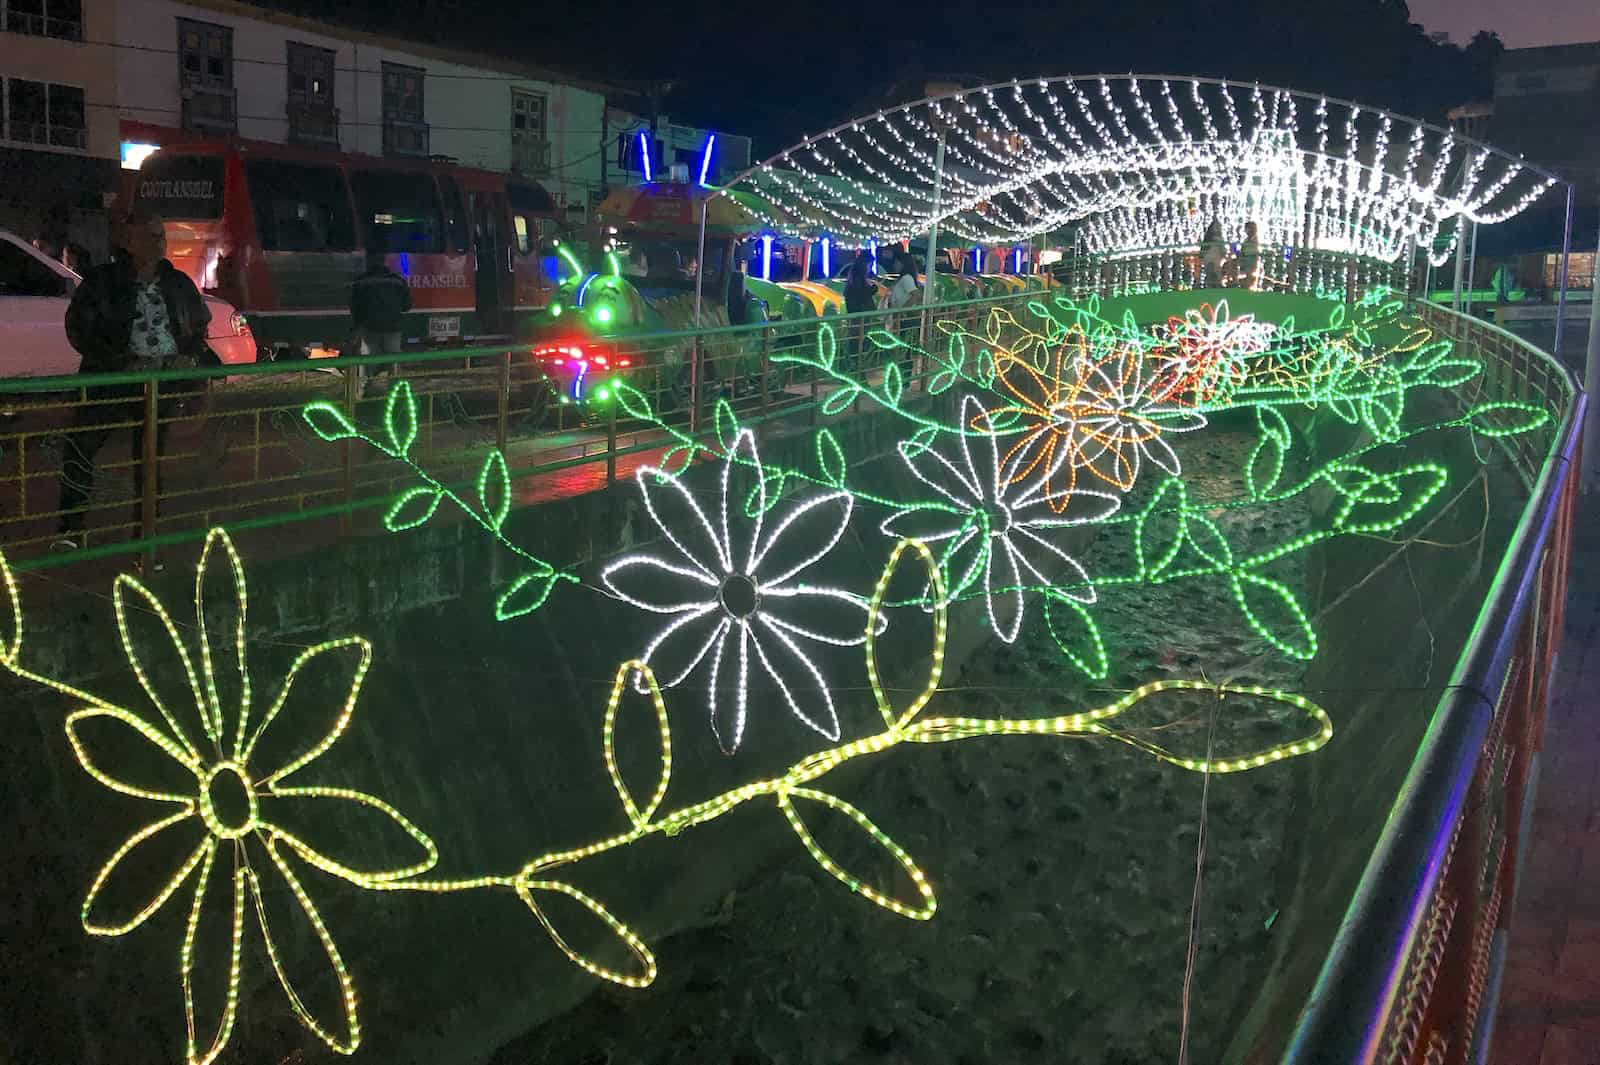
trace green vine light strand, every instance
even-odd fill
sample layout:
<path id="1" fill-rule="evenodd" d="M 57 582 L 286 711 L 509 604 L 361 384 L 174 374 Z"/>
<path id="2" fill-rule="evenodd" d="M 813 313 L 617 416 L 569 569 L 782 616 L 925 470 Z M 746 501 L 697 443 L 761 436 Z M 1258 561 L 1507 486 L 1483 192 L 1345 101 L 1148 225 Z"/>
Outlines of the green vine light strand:
<path id="1" fill-rule="evenodd" d="M 76 758 L 93 779 L 115 792 L 162 806 L 161 813 L 119 847 L 96 875 L 84 902 L 83 925 L 93 935 L 131 933 L 195 881 L 178 962 L 187 1020 L 184 1059 L 190 1065 L 210 1065 L 225 1052 L 235 1032 L 252 910 L 270 966 L 300 1022 L 336 1053 L 351 1054 L 360 1046 L 359 1002 L 353 977 L 291 859 L 310 864 L 359 889 L 443 894 L 496 889 L 514 893 L 571 962 L 600 978 L 635 989 L 653 983 L 659 968 L 650 948 L 600 900 L 550 873 L 654 835 L 674 837 L 756 799 L 771 799 L 812 860 L 850 890 L 897 916 L 930 920 L 938 907 L 933 885 L 912 857 L 857 807 L 816 785 L 841 764 L 884 754 L 906 743 L 941 743 L 1000 736 L 1100 737 L 1120 742 L 1184 770 L 1230 774 L 1315 752 L 1332 738 L 1327 712 L 1301 695 L 1259 687 L 1171 679 L 1144 685 L 1102 707 L 1050 717 L 1020 719 L 922 715 L 941 687 L 947 620 L 939 569 L 928 546 L 908 539 L 896 544 L 870 598 L 863 633 L 867 676 L 884 730 L 815 752 L 776 777 L 756 781 L 661 815 L 669 791 L 673 745 L 665 701 L 648 664 L 625 660 L 615 674 L 603 722 L 602 759 L 628 828 L 585 845 L 540 853 L 513 872 L 447 879 L 429 878 L 441 855 L 430 837 L 382 799 L 341 787 L 285 783 L 323 755 L 347 729 L 370 661 L 370 647 L 357 636 L 331 640 L 305 650 L 291 667 L 277 698 L 251 728 L 244 620 L 248 599 L 242 566 L 225 531 L 212 530 L 197 570 L 196 597 L 202 664 L 198 673 L 162 604 L 132 577 L 118 577 L 116 607 L 133 670 L 158 711 L 159 726 L 140 714 L 24 668 L 21 600 L 12 572 L 0 555 L 9 627 L 0 646 L 0 667 L 86 705 L 68 715 L 65 726 Z M 1300 737 L 1262 749 L 1199 758 L 1167 749 L 1148 738 L 1160 729 L 1120 730 L 1115 723 L 1128 709 L 1168 692 L 1213 692 L 1217 698 L 1281 703 L 1303 714 L 1309 727 Z M 907 551 L 919 560 L 936 592 L 927 682 L 900 707 L 882 686 L 877 646 L 887 588 Z M 351 684 L 329 730 L 280 767 L 258 769 L 255 743 L 276 720 L 303 667 L 328 655 L 344 660 Z M 389 869 L 363 869 L 309 844 L 281 820 L 294 810 L 315 818 L 331 799 L 374 813 L 420 848 L 416 859 Z M 280 878 L 294 901 L 290 911 L 318 941 L 338 989 L 337 1018 L 316 1015 L 298 994 L 273 935 L 263 874 Z M 198 845 L 130 920 L 106 924 L 96 916 L 100 895 L 120 884 L 119 867 L 150 840 L 186 827 Z M 195 997 L 200 980 L 196 947 L 207 887 L 217 876 L 232 889 L 224 994 L 219 1016 L 201 1016 Z M 637 684 L 651 700 L 658 737 L 658 775 L 647 799 L 634 795 L 617 768 L 616 727 L 625 696 Z M 94 729 L 108 725 L 128 729 L 195 781 L 187 791 L 159 791 L 123 779 L 124 770 L 98 762 Z M 895 894 L 840 864 L 816 839 L 809 819 L 828 809 L 853 824 L 912 885 L 911 895 Z M 559 895 L 592 912 L 634 961 L 627 969 L 605 964 L 572 944 L 543 902 Z M 153 676 L 146 671 L 135 629 L 173 643 L 181 677 Z M 223 774 L 234 778 L 249 797 L 243 815 L 215 807 L 210 785 Z M 232 601 L 210 601 L 228 616 L 217 630 L 203 599 L 211 569 L 221 569 L 233 585 Z M 130 595 L 156 620 L 153 630 L 133 624 Z M 180 698 L 161 700 L 170 683 Z"/>

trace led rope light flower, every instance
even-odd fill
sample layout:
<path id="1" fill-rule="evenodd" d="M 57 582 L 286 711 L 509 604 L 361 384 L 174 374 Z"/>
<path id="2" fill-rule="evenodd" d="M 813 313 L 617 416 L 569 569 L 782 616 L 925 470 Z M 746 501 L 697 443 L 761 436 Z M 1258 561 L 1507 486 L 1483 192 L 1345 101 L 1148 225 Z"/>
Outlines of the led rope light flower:
<path id="1" fill-rule="evenodd" d="M 20 667 L 20 605 L 9 569 L 0 561 L 16 617 L 15 637 L 0 663 L 20 677 L 51 687 L 86 705 L 67 714 L 66 730 L 75 758 L 89 775 L 110 790 L 158 804 L 154 818 L 119 846 L 94 877 L 81 909 L 82 926 L 93 936 L 120 936 L 140 927 L 192 882 L 179 966 L 187 1026 L 185 1058 L 192 1065 L 207 1065 L 223 1053 L 237 1021 L 248 922 L 257 925 L 265 952 L 292 1009 L 306 1028 L 337 1053 L 353 1053 L 361 1040 L 355 988 L 337 946 L 288 859 L 289 855 L 361 887 L 412 877 L 431 868 L 439 855 L 432 841 L 393 807 L 377 797 L 351 789 L 299 783 L 298 775 L 328 751 L 348 727 L 372 655 L 369 642 L 358 637 L 329 640 L 306 649 L 293 661 L 276 697 L 254 722 L 246 647 L 246 588 L 242 564 L 225 531 L 213 530 L 206 540 L 197 570 L 194 605 L 200 629 L 198 671 L 166 608 L 135 577 L 117 576 L 112 594 L 119 636 L 131 668 L 159 717 L 156 721 Z M 325 821 L 335 805 L 376 814 L 412 840 L 420 851 L 414 861 L 384 870 L 364 871 L 313 846 L 290 825 Z M 289 914 L 317 940 L 339 990 L 341 1016 L 334 1020 L 315 1017 L 290 982 L 268 918 L 263 877 L 275 877 L 295 901 Z M 290 703 L 300 674 L 332 659 L 349 686 L 326 731 L 280 763 L 259 766 L 258 743 Z M 195 1001 L 197 939 L 208 893 L 214 886 L 229 893 L 226 983 L 219 1017 L 201 1017 Z M 184 856 L 160 887 L 133 900 L 144 903 L 129 916 L 106 917 L 107 896 L 127 888 L 127 868 L 156 847 L 181 839 Z M 171 770 L 155 787 L 96 756 L 108 725 L 121 734 L 111 749 L 135 735 Z M 154 623 L 156 640 L 168 642 L 182 676 L 155 675 L 145 667 L 151 656 L 136 637 Z M 227 623 L 218 629 L 207 608 L 207 576 L 213 569 L 224 570 L 233 595 L 222 603 Z"/>
<path id="2" fill-rule="evenodd" d="M 664 683 L 669 688 L 682 683 L 702 665 L 707 664 L 711 727 L 726 753 L 737 751 L 745 731 L 750 674 L 757 669 L 768 677 L 793 715 L 817 732 L 836 741 L 840 727 L 827 682 L 803 647 L 806 640 L 846 647 L 861 642 L 862 601 L 839 589 L 814 586 L 799 578 L 835 547 L 849 522 L 854 500 L 847 491 L 817 494 L 795 506 L 769 529 L 766 481 L 752 431 L 738 431 L 722 469 L 720 509 L 713 522 L 678 478 L 650 466 L 639 470 L 638 480 L 648 513 L 676 553 L 673 558 L 631 554 L 604 567 L 601 580 L 620 599 L 642 609 L 671 616 L 673 620 L 650 640 L 640 659 L 658 669 L 664 660 L 679 663 Z M 731 488 L 735 470 L 752 471 L 755 497 L 751 506 Z M 830 614 L 825 630 L 795 619 L 797 610 Z M 807 542 L 797 532 L 803 527 L 812 534 Z M 666 519 L 674 514 L 684 517 L 680 524 Z"/>
<path id="3" fill-rule="evenodd" d="M 1047 585 L 1059 583 L 1059 573 L 1069 573 L 1072 590 L 1063 594 L 1077 602 L 1094 603 L 1095 593 L 1087 573 L 1075 559 L 1049 539 L 1051 530 L 1104 520 L 1121 506 L 1117 495 L 1081 490 L 1070 501 L 1079 504 L 1072 517 L 1053 509 L 1042 478 L 1019 488 L 1001 464 L 997 440 L 991 425 L 976 444 L 968 433 L 959 437 L 959 456 L 954 462 L 932 447 L 901 443 L 899 452 L 912 473 L 940 496 L 940 502 L 906 507 L 889 516 L 880 526 L 885 534 L 897 538 L 912 535 L 924 543 L 942 545 L 941 570 L 948 575 L 952 595 L 958 595 L 980 578 L 993 632 L 1005 643 L 1015 641 L 1024 615 L 1024 578 Z M 991 421 L 974 396 L 962 399 L 962 424 L 984 424 Z"/>

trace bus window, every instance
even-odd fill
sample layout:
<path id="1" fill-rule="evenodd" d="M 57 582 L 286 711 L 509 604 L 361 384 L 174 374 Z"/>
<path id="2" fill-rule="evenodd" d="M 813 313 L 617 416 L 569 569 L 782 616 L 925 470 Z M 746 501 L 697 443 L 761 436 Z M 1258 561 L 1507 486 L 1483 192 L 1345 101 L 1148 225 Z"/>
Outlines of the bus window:
<path id="1" fill-rule="evenodd" d="M 524 255 L 537 254 L 541 232 L 541 220 L 548 218 L 555 213 L 555 203 L 540 185 L 514 182 L 507 182 L 507 193 L 511 211 L 518 252 Z"/>
<path id="2" fill-rule="evenodd" d="M 189 156 L 158 153 L 146 160 L 141 168 L 136 187 L 136 204 L 155 217 L 172 220 L 213 220 L 223 217 L 224 159 L 220 156 Z"/>
<path id="3" fill-rule="evenodd" d="M 444 222 L 434 180 L 430 174 L 398 171 L 356 171 L 351 173 L 351 182 L 367 249 L 390 253 L 436 253 L 444 250 Z"/>
<path id="4" fill-rule="evenodd" d="M 347 251 L 354 247 L 354 224 L 343 174 L 335 167 L 249 159 L 244 168 L 262 250 L 302 252 Z"/>
<path id="5" fill-rule="evenodd" d="M 457 252 L 465 252 L 468 248 L 468 230 L 463 200 L 459 186 L 455 179 L 448 175 L 440 175 L 439 180 L 443 199 L 446 224 L 452 249 Z"/>

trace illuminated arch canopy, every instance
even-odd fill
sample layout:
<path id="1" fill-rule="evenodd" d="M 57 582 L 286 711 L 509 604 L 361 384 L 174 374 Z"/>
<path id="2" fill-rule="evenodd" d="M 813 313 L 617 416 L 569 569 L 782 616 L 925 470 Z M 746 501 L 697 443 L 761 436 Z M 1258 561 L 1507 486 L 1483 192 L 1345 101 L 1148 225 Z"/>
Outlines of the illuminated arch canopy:
<path id="1" fill-rule="evenodd" d="M 1493 223 L 1515 215 L 1558 182 L 1554 176 L 1502 151 L 1438 127 L 1359 104 L 1277 88 L 1167 75 L 1038 79 L 989 85 L 864 116 L 806 140 L 740 175 L 726 187 L 777 233 L 858 246 L 925 235 L 935 222 L 953 237 L 987 245 L 1015 243 L 1075 223 L 1088 250 L 1107 254 L 1193 242 L 1209 219 L 1220 218 L 1233 235 L 1246 218 L 1260 222 L 1264 241 L 1394 259 L 1415 242 L 1444 262 L 1465 222 Z"/>

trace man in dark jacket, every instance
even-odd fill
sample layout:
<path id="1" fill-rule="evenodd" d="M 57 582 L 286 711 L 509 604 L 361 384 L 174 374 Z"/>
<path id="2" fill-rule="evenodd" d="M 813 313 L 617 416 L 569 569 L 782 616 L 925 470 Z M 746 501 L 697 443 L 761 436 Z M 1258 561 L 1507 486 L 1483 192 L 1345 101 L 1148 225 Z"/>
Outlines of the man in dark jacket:
<path id="1" fill-rule="evenodd" d="M 408 283 L 405 278 L 389 269 L 383 252 L 374 250 L 368 252 L 366 271 L 352 283 L 350 305 L 352 331 L 348 349 L 351 355 L 399 353 L 402 345 L 402 328 L 404 316 L 412 307 Z M 368 367 L 375 374 L 385 367 Z"/>
<path id="2" fill-rule="evenodd" d="M 69 341 L 82 357 L 79 373 L 123 372 L 221 364 L 205 343 L 211 315 L 194 283 L 165 259 L 166 239 L 162 221 L 136 212 L 122 220 L 113 261 L 89 271 L 74 294 L 64 322 Z M 96 454 L 114 429 L 131 423 L 135 492 L 142 496 L 145 472 L 143 460 L 144 426 L 142 397 L 146 386 L 136 383 L 91 387 L 66 436 L 59 496 L 61 547 L 77 546 L 71 537 L 84 527 L 83 506 L 93 487 Z M 164 449 L 167 430 L 181 400 L 165 386 L 159 407 L 156 448 L 158 456 Z"/>

